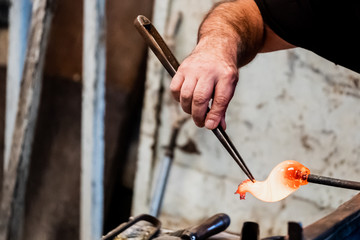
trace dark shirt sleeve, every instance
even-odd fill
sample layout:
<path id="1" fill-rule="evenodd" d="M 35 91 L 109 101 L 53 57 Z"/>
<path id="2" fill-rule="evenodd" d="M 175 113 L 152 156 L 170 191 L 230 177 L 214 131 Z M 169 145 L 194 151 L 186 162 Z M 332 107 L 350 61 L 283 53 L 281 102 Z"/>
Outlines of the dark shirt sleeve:
<path id="1" fill-rule="evenodd" d="M 255 0 L 265 22 L 275 33 L 288 42 L 294 45 L 310 50 L 323 57 L 335 63 L 343 66 L 360 73 L 360 25 L 360 1 L 344 0 L 345 1 L 323 0 Z"/>

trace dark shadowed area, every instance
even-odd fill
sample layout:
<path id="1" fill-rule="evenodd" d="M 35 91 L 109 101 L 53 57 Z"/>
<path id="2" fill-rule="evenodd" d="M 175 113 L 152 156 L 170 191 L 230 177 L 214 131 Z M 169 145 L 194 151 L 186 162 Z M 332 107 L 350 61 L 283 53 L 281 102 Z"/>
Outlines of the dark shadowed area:
<path id="1" fill-rule="evenodd" d="M 45 64 L 43 84 L 38 121 L 36 126 L 30 170 L 27 186 L 24 236 L 28 239 L 79 239 L 80 204 L 81 118 L 82 86 L 82 65 L 83 1 L 61 0 L 57 2 L 48 45 Z M 130 215 L 133 189 L 137 144 L 142 105 L 144 86 L 147 49 L 143 41 L 133 26 L 133 21 L 137 15 L 142 14 L 151 17 L 153 1 L 143 0 L 111 0 L 106 2 L 107 6 L 107 55 L 105 133 L 105 167 L 104 184 L 105 188 L 104 211 L 104 232 L 107 232 L 128 219 Z M 0 155 L 2 161 L 5 95 L 5 69 L 0 69 L 0 138 Z"/>

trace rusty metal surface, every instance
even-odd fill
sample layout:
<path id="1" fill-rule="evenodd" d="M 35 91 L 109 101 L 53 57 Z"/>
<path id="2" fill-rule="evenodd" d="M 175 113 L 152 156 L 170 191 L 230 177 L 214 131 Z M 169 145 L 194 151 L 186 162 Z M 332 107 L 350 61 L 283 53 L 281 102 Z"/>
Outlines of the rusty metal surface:
<path id="1" fill-rule="evenodd" d="M 304 228 L 304 238 L 310 240 L 335 239 L 344 239 L 347 237 L 352 235 L 356 230 L 360 228 L 360 193 L 350 200 L 342 205 L 336 210 L 332 213 L 316 222 Z"/>

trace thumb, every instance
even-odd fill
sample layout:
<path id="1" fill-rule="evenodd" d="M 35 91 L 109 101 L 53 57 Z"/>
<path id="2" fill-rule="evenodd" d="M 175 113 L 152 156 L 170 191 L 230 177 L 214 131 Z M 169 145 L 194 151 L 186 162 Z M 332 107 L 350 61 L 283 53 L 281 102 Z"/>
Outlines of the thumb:
<path id="1" fill-rule="evenodd" d="M 233 73 L 230 77 L 224 78 L 217 82 L 215 87 L 213 101 L 210 110 L 207 115 L 205 121 L 205 127 L 211 130 L 217 127 L 220 122 L 224 129 L 226 127 L 225 120 L 225 113 L 227 109 L 228 105 L 234 94 L 237 81 L 237 75 Z"/>
<path id="2" fill-rule="evenodd" d="M 225 117 L 225 113 L 229 103 L 233 95 L 233 91 L 226 90 L 228 94 L 218 93 L 215 90 L 215 95 L 213 101 L 213 103 L 206 117 L 205 122 L 205 127 L 211 130 L 215 128 L 220 124 L 224 129 L 226 128 Z"/>
<path id="3" fill-rule="evenodd" d="M 225 125 L 226 127 L 224 115 L 227 108 L 229 102 L 227 101 L 222 102 L 224 101 L 218 102 L 216 104 L 216 101 L 214 97 L 213 103 L 210 110 L 207 115 L 205 121 L 205 127 L 211 130 L 214 129 L 220 124 L 224 127 Z"/>

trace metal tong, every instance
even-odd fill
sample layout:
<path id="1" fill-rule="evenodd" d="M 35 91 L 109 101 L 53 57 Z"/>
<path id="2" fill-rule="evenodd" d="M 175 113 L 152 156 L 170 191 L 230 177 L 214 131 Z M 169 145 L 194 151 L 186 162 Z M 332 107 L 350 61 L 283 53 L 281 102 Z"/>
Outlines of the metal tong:
<path id="1" fill-rule="evenodd" d="M 156 29 L 152 24 L 150 20 L 144 16 L 140 15 L 135 19 L 134 24 L 137 29 L 148 45 L 160 61 L 170 75 L 174 77 L 179 66 L 180 65 L 165 42 Z M 218 127 L 212 130 L 221 143 L 229 153 L 242 170 L 253 183 L 255 179 L 247 167 L 244 161 L 239 153 L 222 127 L 219 125 Z"/>
<path id="2" fill-rule="evenodd" d="M 142 221 L 150 223 L 152 226 L 151 232 L 147 232 L 147 238 L 145 239 L 151 239 L 155 237 L 160 232 L 161 228 L 161 222 L 156 218 L 150 215 L 146 214 L 142 214 L 130 220 L 129 222 L 121 224 L 117 227 L 108 233 L 104 236 L 103 236 L 101 240 L 110 240 L 115 239 L 115 237 L 134 225 L 139 222 Z"/>

